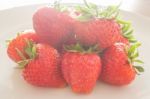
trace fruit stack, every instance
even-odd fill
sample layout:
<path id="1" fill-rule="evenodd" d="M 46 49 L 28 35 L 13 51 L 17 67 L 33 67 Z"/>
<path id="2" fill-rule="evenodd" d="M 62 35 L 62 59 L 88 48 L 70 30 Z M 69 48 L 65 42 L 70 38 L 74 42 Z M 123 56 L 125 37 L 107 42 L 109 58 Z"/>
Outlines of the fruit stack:
<path id="1" fill-rule="evenodd" d="M 61 88 L 66 86 L 70 86 L 73 92 L 80 93 L 90 93 L 96 84 L 97 81 L 102 81 L 109 84 L 119 86 L 127 85 L 131 83 L 135 78 L 136 74 L 139 74 L 145 70 L 141 66 L 137 66 L 137 63 L 142 63 L 142 61 L 137 59 L 139 54 L 137 49 L 140 45 L 134 37 L 130 22 L 122 21 L 118 16 L 119 11 L 118 6 L 111 6 L 104 8 L 98 6 L 94 4 L 85 2 L 85 5 L 78 5 L 70 7 L 64 6 L 57 2 L 50 7 L 44 7 L 40 8 L 34 13 L 33 18 L 33 25 L 34 29 L 30 31 L 25 31 L 17 35 L 17 37 L 10 41 L 8 47 L 7 51 L 8 55 L 12 60 L 18 64 L 18 67 L 22 68 L 22 75 L 25 81 L 35 86 Z"/>

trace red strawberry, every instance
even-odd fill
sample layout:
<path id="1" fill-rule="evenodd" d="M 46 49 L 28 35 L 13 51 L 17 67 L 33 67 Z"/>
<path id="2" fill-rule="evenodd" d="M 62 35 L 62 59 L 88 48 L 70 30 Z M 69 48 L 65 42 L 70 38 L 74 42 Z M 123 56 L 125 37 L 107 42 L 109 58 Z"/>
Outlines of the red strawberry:
<path id="1" fill-rule="evenodd" d="M 66 13 L 61 12 L 57 10 L 54 8 L 46 7 L 44 7 L 39 9 L 34 13 L 33 20 L 33 25 L 35 30 L 41 38 L 43 43 L 44 42 L 49 43 L 51 45 L 55 47 L 60 47 L 64 41 L 68 39 L 70 37 L 72 30 L 71 23 L 72 25 L 72 18 Z"/>
<path id="2" fill-rule="evenodd" d="M 97 27 L 100 32 L 96 34 L 98 37 L 98 43 L 101 49 L 102 48 L 103 49 L 108 47 L 112 45 L 119 40 L 119 38 L 121 35 L 121 30 L 120 26 L 115 20 L 111 19 L 101 19 L 103 20 L 98 20 L 98 27 Z"/>
<path id="3" fill-rule="evenodd" d="M 25 56 L 24 58 L 28 58 L 29 57 L 25 54 L 24 50 L 27 44 L 26 45 L 26 40 L 25 39 L 31 40 L 32 41 L 36 43 L 39 42 L 39 39 L 37 35 L 34 31 L 25 31 L 21 34 L 20 34 L 15 38 L 11 41 L 9 43 L 7 51 L 8 56 L 14 61 L 17 62 L 21 60 L 22 60 L 23 57 L 21 57 L 22 55 L 18 55 L 21 53 L 22 53 L 24 57 Z"/>
<path id="4" fill-rule="evenodd" d="M 85 22 L 76 21 L 74 24 L 74 31 L 76 35 L 77 40 L 84 45 L 93 45 L 97 43 L 97 36 L 95 35 L 96 33 L 94 32 L 97 32 L 96 29 L 97 24 L 93 21 L 89 21 Z"/>
<path id="5" fill-rule="evenodd" d="M 111 84 L 120 86 L 129 84 L 130 83 L 135 79 L 136 72 L 137 70 L 141 72 L 143 71 L 143 68 L 142 68 L 138 66 L 134 66 L 133 62 L 141 62 L 140 60 L 136 60 L 136 58 L 138 54 L 136 50 L 136 47 L 140 46 L 138 45 L 140 44 L 132 45 L 127 51 L 127 46 L 125 44 L 121 43 L 117 43 L 113 45 L 104 51 L 102 58 L 102 62 L 103 66 L 102 68 L 101 79 L 105 82 Z"/>
<path id="6" fill-rule="evenodd" d="M 31 84 L 36 86 L 47 87 L 64 87 L 66 84 L 65 80 L 63 78 L 61 73 L 60 62 L 59 55 L 57 51 L 57 50 L 50 46 L 45 44 L 38 44 L 36 45 L 31 43 L 32 46 L 28 47 L 28 49 L 26 49 L 30 57 L 30 59 L 28 60 L 24 60 L 18 63 L 21 64 L 19 65 L 25 64 L 25 67 L 23 71 L 23 76 L 26 81 Z"/>
<path id="7" fill-rule="evenodd" d="M 67 82 L 71 87 L 74 92 L 79 93 L 87 93 L 91 92 L 96 83 L 97 80 L 100 74 L 101 70 L 101 60 L 99 56 L 97 54 L 93 53 L 86 53 L 78 52 L 74 51 L 76 52 L 67 52 L 63 55 L 62 62 L 62 70 L 64 77 Z M 77 49 L 81 51 L 82 47 L 81 49 L 78 45 Z"/>
<path id="8" fill-rule="evenodd" d="M 118 23 L 118 19 L 116 19 L 116 17 L 118 14 L 118 12 L 119 10 L 117 6 L 112 8 L 112 6 L 107 7 L 106 9 L 104 8 L 100 9 L 97 5 L 86 2 L 86 0 L 84 0 L 85 5 L 83 5 L 76 7 L 75 12 L 81 13 L 77 16 L 74 16 L 74 17 L 76 20 L 76 22 L 74 22 L 74 31 L 76 34 L 77 40 L 83 44 L 84 45 L 88 46 L 96 44 L 100 45 L 99 46 L 102 50 L 109 47 L 120 40 L 120 36 L 122 36 L 122 31 L 121 29 L 125 30 L 124 31 L 128 29 L 128 27 L 124 28 L 122 28 L 122 25 L 120 21 Z M 128 32 L 130 33 L 129 30 Z"/>
<path id="9" fill-rule="evenodd" d="M 120 25 L 115 22 L 115 20 L 111 19 L 100 19 L 96 20 L 92 20 L 85 22 L 79 22 L 79 21 L 75 23 L 74 28 L 75 33 L 76 33 L 77 38 L 82 44 L 87 45 L 99 44 L 100 48 L 103 49 L 104 49 L 110 46 L 119 40 L 119 38 L 121 35 Z"/>

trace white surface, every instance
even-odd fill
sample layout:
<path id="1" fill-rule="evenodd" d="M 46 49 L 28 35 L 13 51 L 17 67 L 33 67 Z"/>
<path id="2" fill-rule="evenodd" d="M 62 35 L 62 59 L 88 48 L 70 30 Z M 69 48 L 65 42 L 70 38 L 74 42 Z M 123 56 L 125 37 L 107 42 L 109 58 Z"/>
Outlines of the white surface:
<path id="1" fill-rule="evenodd" d="M 130 99 L 150 99 L 150 63 L 149 59 L 150 55 L 149 50 L 150 52 L 150 39 L 149 41 L 150 33 L 150 20 L 138 15 L 132 13 L 126 12 L 122 12 L 125 18 L 130 20 L 134 23 L 133 24 L 135 31 L 135 36 L 142 42 L 142 46 L 140 49 L 141 58 L 145 63 L 144 65 L 145 71 L 142 75 L 138 76 L 134 82 L 128 86 L 122 87 L 118 87 L 112 86 L 102 83 L 98 81 L 93 93 L 92 93 L 88 95 L 80 95 L 72 93 L 70 88 L 69 87 L 62 89 L 53 89 L 51 88 L 47 89 L 34 87 L 29 85 L 21 78 L 21 74 L 20 70 L 15 69 L 16 64 L 11 61 L 7 56 L 6 51 L 6 47 L 5 40 L 9 39 L 15 36 L 17 32 L 22 31 L 22 30 L 32 28 L 32 15 L 36 8 L 40 7 L 36 5 L 33 6 L 24 6 L 26 7 L 15 8 L 3 11 L 0 11 L 0 65 L 0 98 L 3 99 L 78 99 Z"/>

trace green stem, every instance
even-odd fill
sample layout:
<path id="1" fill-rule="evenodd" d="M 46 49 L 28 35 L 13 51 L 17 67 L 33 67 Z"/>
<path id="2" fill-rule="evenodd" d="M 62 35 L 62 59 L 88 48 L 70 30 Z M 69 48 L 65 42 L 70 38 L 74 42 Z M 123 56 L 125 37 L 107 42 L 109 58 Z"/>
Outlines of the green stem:
<path id="1" fill-rule="evenodd" d="M 83 0 L 85 5 L 89 8 L 90 8 L 90 7 L 86 0 Z"/>
<path id="2" fill-rule="evenodd" d="M 27 60 L 22 60 L 16 63 L 19 65 L 19 68 L 23 68 L 33 59 L 25 59 Z"/>

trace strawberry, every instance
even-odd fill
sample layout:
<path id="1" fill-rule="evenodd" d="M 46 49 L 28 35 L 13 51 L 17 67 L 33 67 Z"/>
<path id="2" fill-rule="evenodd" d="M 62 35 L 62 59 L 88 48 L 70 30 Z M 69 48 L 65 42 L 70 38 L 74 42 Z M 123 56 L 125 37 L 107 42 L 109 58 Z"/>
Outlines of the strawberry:
<path id="1" fill-rule="evenodd" d="M 100 31 L 95 34 L 98 36 L 98 43 L 100 47 L 100 48 L 104 49 L 107 48 L 112 45 L 119 40 L 119 38 L 121 35 L 121 30 L 120 26 L 115 20 L 111 19 L 100 19 L 102 20 L 98 20 L 97 26 L 98 30 L 96 31 Z"/>
<path id="2" fill-rule="evenodd" d="M 90 52 L 86 53 L 87 52 L 81 53 L 83 52 L 83 48 L 77 44 L 74 48 L 76 50 L 72 50 L 72 49 L 64 53 L 62 60 L 62 65 L 61 63 L 62 70 L 64 77 L 67 82 L 71 87 L 74 92 L 79 93 L 87 93 L 91 92 L 94 87 L 99 76 L 101 71 L 101 60 L 99 56 L 95 53 Z M 79 51 L 81 52 L 78 52 Z"/>
<path id="3" fill-rule="evenodd" d="M 26 39 L 30 40 L 36 43 L 40 42 L 39 41 L 39 39 L 37 35 L 34 31 L 24 31 L 23 33 L 18 35 L 17 37 L 10 41 L 8 46 L 7 53 L 8 55 L 13 61 L 17 62 L 23 59 L 23 58 L 27 58 L 29 57 L 25 54 L 24 50 L 27 44 L 26 43 Z M 19 55 L 22 53 L 24 55 Z"/>
<path id="4" fill-rule="evenodd" d="M 30 84 L 35 85 L 33 86 L 50 87 L 57 87 L 55 88 L 61 87 L 65 87 L 66 83 L 62 76 L 61 72 L 60 63 L 59 54 L 56 49 L 46 44 L 33 44 L 33 43 L 29 41 L 28 46 L 25 50 L 26 52 L 30 57 L 29 59 L 23 60 L 19 62 L 18 61 L 19 66 L 20 66 L 24 67 L 23 74 L 23 78 Z"/>
<path id="5" fill-rule="evenodd" d="M 34 13 L 33 18 L 33 26 L 38 35 L 41 37 L 41 41 L 45 43 L 47 43 L 51 45 L 56 48 L 61 46 L 63 43 L 64 42 L 69 38 L 70 38 L 71 32 L 72 34 L 72 29 L 71 25 L 73 20 L 72 19 L 69 15 L 69 14 L 62 12 L 58 11 L 56 8 L 48 7 L 44 7 L 39 9 Z"/>
<path id="6" fill-rule="evenodd" d="M 136 44 L 131 46 L 129 49 L 125 44 L 121 43 L 116 43 L 104 51 L 102 58 L 102 65 L 103 63 L 101 76 L 100 78 L 105 82 L 114 85 L 121 86 L 129 84 L 135 79 L 136 73 L 141 72 L 143 72 L 143 68 L 139 66 L 135 66 L 135 63 L 133 62 L 138 62 L 142 63 L 142 61 L 136 59 L 138 55 L 137 49 L 136 49 L 139 45 L 139 43 Z"/>
<path id="7" fill-rule="evenodd" d="M 109 6 L 106 8 L 101 8 L 94 4 L 86 2 L 86 0 L 84 0 L 85 5 L 77 6 L 74 12 L 78 12 L 80 14 L 72 16 L 77 20 L 74 23 L 74 31 L 76 35 L 77 40 L 84 45 L 88 46 L 96 44 L 100 45 L 99 46 L 102 50 L 109 47 L 115 43 L 118 42 L 123 42 L 129 45 L 129 42 L 134 43 L 132 42 L 136 42 L 136 40 L 132 34 L 133 32 L 130 22 L 125 21 L 119 18 L 118 14 L 119 12 L 118 6 Z"/>
<path id="8" fill-rule="evenodd" d="M 121 32 L 121 28 L 120 26 L 115 19 L 104 18 L 100 18 L 100 16 L 97 16 L 97 14 L 102 14 L 98 12 L 97 13 L 95 16 L 95 13 L 97 9 L 93 8 L 93 6 L 92 5 L 88 5 L 87 7 L 82 6 L 77 9 L 80 13 L 80 15 L 74 18 L 77 20 L 74 23 L 74 31 L 76 35 L 77 40 L 82 44 L 88 46 L 96 44 L 98 44 L 101 49 L 104 49 L 112 45 L 120 39 L 118 38 L 122 35 Z M 87 6 L 87 3 L 86 4 Z"/>

